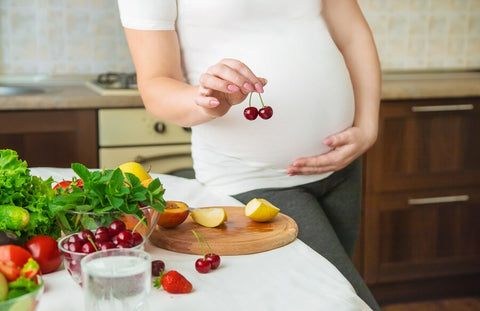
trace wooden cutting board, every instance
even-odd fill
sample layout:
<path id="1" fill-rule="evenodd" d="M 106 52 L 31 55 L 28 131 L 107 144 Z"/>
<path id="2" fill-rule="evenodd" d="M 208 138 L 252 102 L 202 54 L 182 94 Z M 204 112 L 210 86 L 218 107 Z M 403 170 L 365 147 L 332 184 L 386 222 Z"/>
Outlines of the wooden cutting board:
<path id="1" fill-rule="evenodd" d="M 172 251 L 190 254 L 202 254 L 201 248 L 192 231 L 195 230 L 203 236 L 208 242 L 211 247 L 213 252 L 219 255 L 240 255 L 257 253 L 277 248 L 285 245 L 295 240 L 298 232 L 298 228 L 296 222 L 287 215 L 280 213 L 271 221 L 263 223 L 254 222 L 244 215 L 244 207 L 230 206 L 222 207 L 226 210 L 227 216 L 227 221 L 219 227 L 211 228 L 205 227 L 195 223 L 189 215 L 185 222 L 174 228 L 166 229 L 157 225 L 150 237 L 151 242 L 158 247 Z"/>

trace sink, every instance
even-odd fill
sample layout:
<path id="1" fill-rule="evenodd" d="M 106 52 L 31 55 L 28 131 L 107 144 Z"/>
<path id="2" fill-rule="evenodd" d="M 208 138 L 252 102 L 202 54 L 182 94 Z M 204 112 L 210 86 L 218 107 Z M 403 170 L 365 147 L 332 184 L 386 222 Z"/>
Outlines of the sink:
<path id="1" fill-rule="evenodd" d="M 0 96 L 11 96 L 26 95 L 41 94 L 46 92 L 43 89 L 34 87 L 32 87 L 12 86 L 0 86 Z"/>

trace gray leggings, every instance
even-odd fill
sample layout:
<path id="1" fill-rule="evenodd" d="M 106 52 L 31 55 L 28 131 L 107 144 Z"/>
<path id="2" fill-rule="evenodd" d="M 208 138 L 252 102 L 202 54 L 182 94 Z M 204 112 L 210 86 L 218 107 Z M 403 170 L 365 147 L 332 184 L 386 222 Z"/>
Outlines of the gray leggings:
<path id="1" fill-rule="evenodd" d="M 282 213 L 290 216 L 297 222 L 299 229 L 298 238 L 327 259 L 346 277 L 355 289 L 358 295 L 374 310 L 380 311 L 378 304 L 350 259 L 353 253 L 358 236 L 361 213 L 361 195 L 362 191 L 361 176 L 361 159 L 357 159 L 348 166 L 341 170 L 334 173 L 324 180 L 289 188 L 278 188 L 258 189 L 235 195 L 234 197 L 245 204 L 253 198 L 264 198 L 280 208 Z"/>

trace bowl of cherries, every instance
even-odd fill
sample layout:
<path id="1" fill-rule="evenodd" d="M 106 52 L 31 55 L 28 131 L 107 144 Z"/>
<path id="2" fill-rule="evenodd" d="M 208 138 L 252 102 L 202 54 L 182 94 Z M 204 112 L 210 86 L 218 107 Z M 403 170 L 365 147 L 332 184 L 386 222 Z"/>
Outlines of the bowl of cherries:
<path id="1" fill-rule="evenodd" d="M 94 230 L 84 229 L 77 233 L 69 234 L 58 241 L 59 248 L 63 255 L 63 262 L 66 270 L 77 284 L 82 285 L 81 272 L 81 267 L 80 263 L 83 258 L 90 253 L 116 248 L 123 248 L 142 249 L 145 242 L 146 237 L 137 231 L 128 229 L 126 223 L 118 219 L 113 221 L 107 226 L 101 226 Z"/>

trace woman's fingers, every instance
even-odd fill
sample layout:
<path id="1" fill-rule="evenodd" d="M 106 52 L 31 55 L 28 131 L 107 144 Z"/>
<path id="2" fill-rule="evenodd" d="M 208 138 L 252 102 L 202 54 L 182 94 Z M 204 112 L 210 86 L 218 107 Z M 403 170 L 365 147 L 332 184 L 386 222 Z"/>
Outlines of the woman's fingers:
<path id="1" fill-rule="evenodd" d="M 235 59 L 227 58 L 221 61 L 221 62 L 234 69 L 248 79 L 248 81 L 245 81 L 249 86 L 250 91 L 255 91 L 260 93 L 264 93 L 263 86 L 265 85 L 264 81 L 263 81 L 254 74 L 251 69 L 242 62 Z M 254 88 L 252 90 L 250 86 Z"/>
<path id="2" fill-rule="evenodd" d="M 225 59 L 208 68 L 207 72 L 200 77 L 200 82 L 203 87 L 208 88 L 227 93 L 233 93 L 239 91 L 241 91 L 244 95 L 254 91 L 263 93 L 263 86 L 266 81 L 255 76 L 251 70 L 246 65 L 239 61 L 234 59 Z"/>

